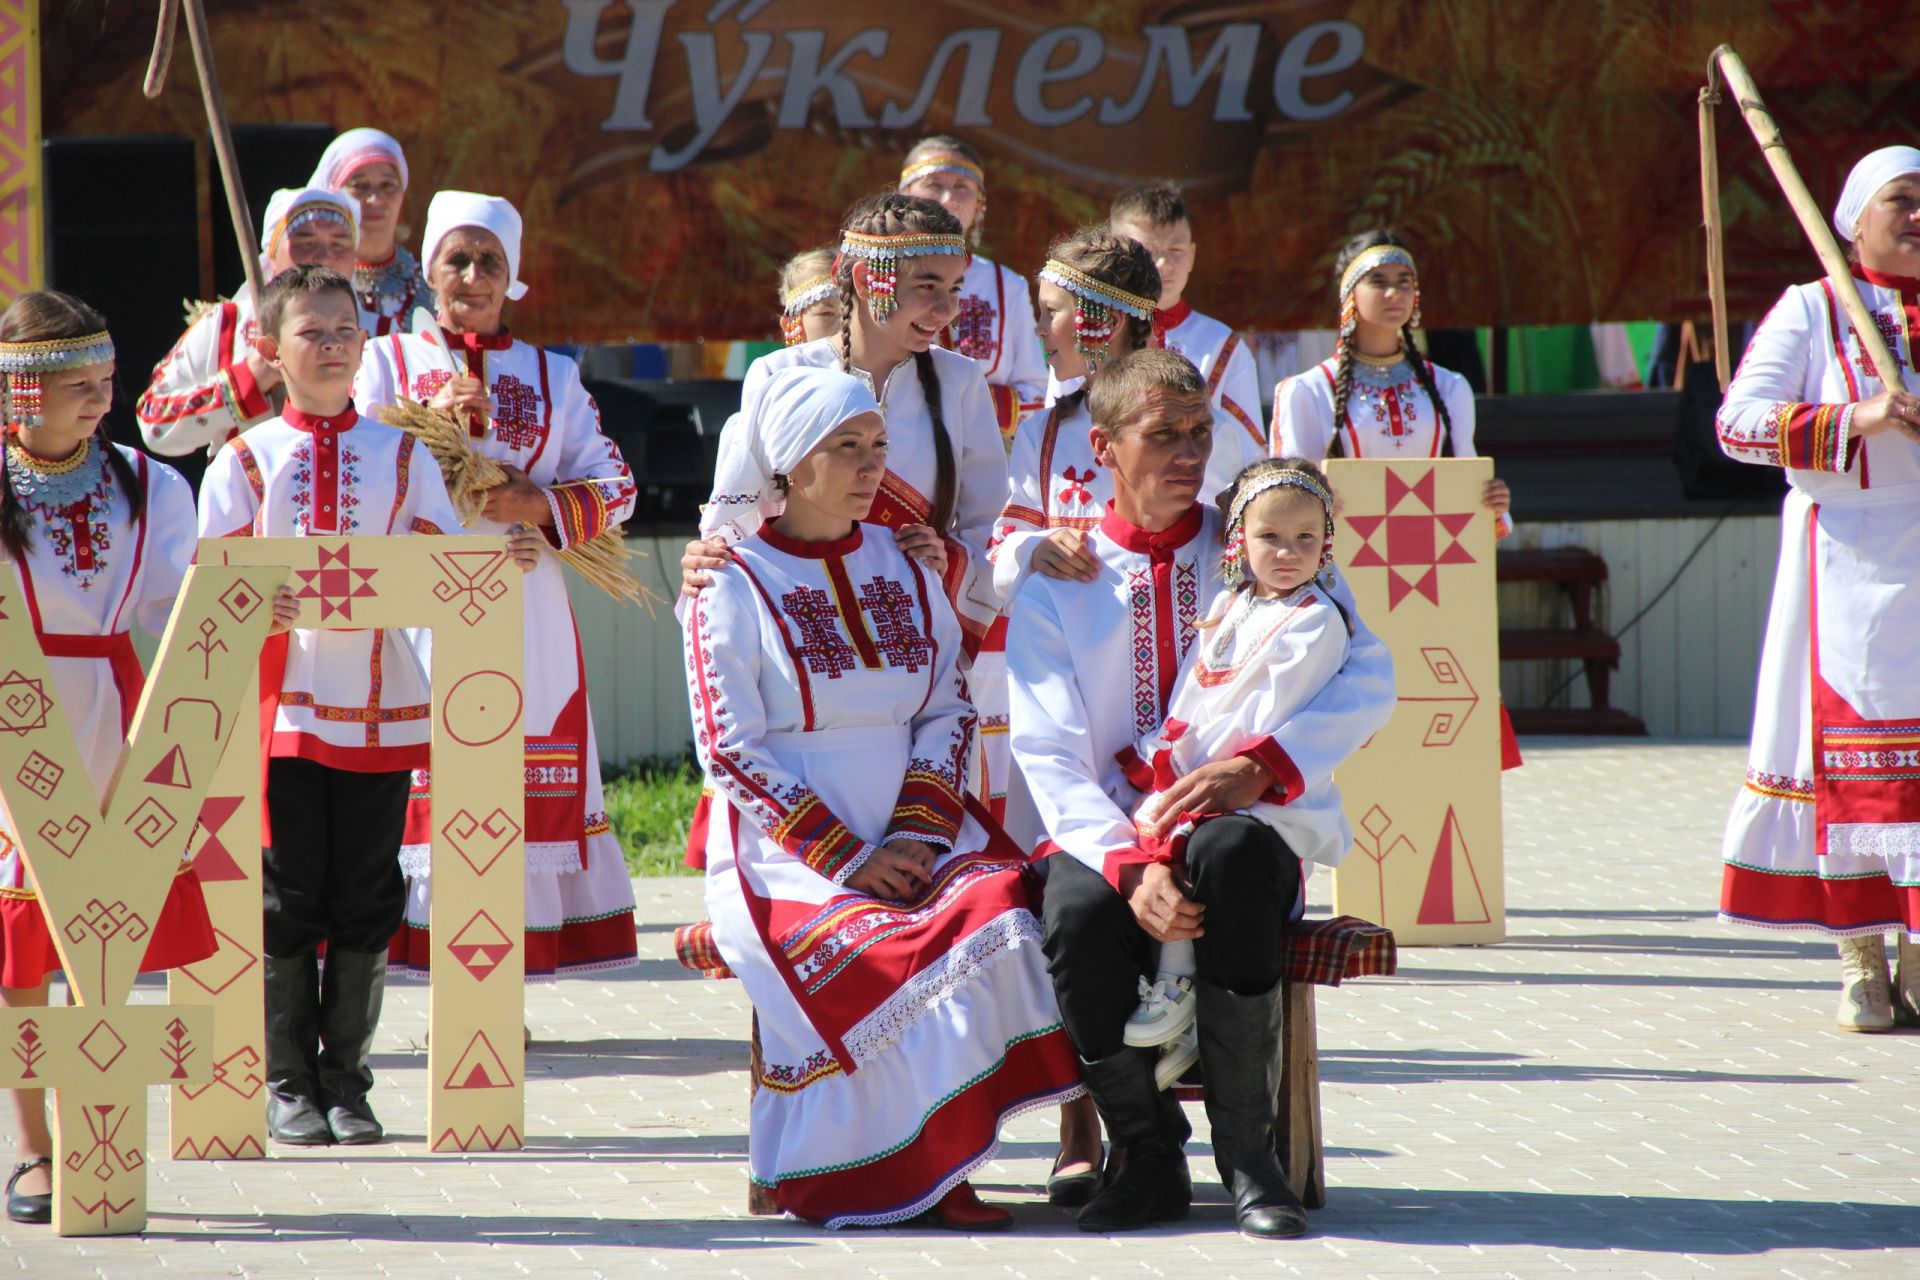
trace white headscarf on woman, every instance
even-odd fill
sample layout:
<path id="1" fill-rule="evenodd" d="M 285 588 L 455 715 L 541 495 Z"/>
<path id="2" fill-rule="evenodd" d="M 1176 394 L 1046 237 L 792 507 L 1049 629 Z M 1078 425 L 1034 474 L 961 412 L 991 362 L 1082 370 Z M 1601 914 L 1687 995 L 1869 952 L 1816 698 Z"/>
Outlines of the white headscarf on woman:
<path id="1" fill-rule="evenodd" d="M 284 238 L 296 228 L 316 219 L 335 219 L 346 224 L 358 242 L 360 207 L 358 202 L 324 186 L 277 189 L 269 199 L 263 218 L 260 261 L 263 270 L 269 277 L 273 274 L 270 260 Z"/>
<path id="2" fill-rule="evenodd" d="M 325 150 L 309 182 L 310 186 L 341 190 L 356 170 L 370 163 L 390 163 L 397 169 L 402 188 L 409 184 L 409 170 L 403 150 L 397 140 L 383 131 L 368 127 L 349 129 L 334 139 Z"/>
<path id="3" fill-rule="evenodd" d="M 430 275 L 441 241 L 459 227 L 478 227 L 491 232 L 500 240 L 506 257 L 509 281 L 506 298 L 517 301 L 526 295 L 527 287 L 519 278 L 523 220 L 512 204 L 504 198 L 464 191 L 442 190 L 433 196 L 427 211 L 422 260 L 423 267 Z"/>
<path id="4" fill-rule="evenodd" d="M 730 543 L 746 540 L 784 509 L 785 500 L 774 484 L 775 475 L 787 475 L 846 420 L 881 409 L 864 382 L 838 369 L 800 366 L 783 369 L 756 386 L 755 393 L 722 434 L 712 496 L 701 517 L 702 538 L 722 536 Z"/>
<path id="5" fill-rule="evenodd" d="M 1872 197 L 1888 183 L 1902 176 L 1920 176 L 1920 149 L 1908 146 L 1890 146 L 1867 154 L 1852 168 L 1833 214 L 1833 223 L 1842 240 L 1850 243 L 1854 240 L 1855 229 Z"/>

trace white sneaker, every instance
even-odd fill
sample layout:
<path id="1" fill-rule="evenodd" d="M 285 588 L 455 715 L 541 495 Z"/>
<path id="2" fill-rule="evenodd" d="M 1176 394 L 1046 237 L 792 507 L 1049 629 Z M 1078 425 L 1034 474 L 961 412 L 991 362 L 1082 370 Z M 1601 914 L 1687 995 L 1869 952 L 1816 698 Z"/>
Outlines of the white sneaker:
<path id="1" fill-rule="evenodd" d="M 1839 940 L 1838 947 L 1843 969 L 1842 992 L 1836 1017 L 1837 1024 L 1842 1030 L 1865 1032 L 1884 1032 L 1892 1029 L 1895 1022 L 1883 939 L 1878 935 Z"/>
<path id="2" fill-rule="evenodd" d="M 1197 1024 L 1189 1020 L 1186 1031 L 1165 1044 L 1155 1066 L 1156 1089 L 1162 1091 L 1172 1088 L 1199 1059 Z"/>
<path id="3" fill-rule="evenodd" d="M 1909 1023 L 1920 1022 L 1920 942 L 1911 941 L 1903 931 L 1898 936 L 1897 946 L 1898 964 L 1894 981 L 1893 1000 L 1897 1021 Z"/>
<path id="4" fill-rule="evenodd" d="M 1160 973 L 1153 982 L 1141 977 L 1139 985 L 1141 1004 L 1126 1025 L 1123 1038 L 1126 1045 L 1138 1047 L 1154 1047 L 1174 1039 L 1194 1024 L 1196 1004 L 1189 977 Z"/>

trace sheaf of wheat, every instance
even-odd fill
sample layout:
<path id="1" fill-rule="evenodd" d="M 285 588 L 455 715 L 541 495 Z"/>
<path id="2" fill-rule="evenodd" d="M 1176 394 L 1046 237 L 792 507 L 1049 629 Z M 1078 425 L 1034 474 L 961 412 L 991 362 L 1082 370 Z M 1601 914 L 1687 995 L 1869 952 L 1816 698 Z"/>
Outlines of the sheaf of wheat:
<path id="1" fill-rule="evenodd" d="M 452 413 L 404 397 L 378 411 L 379 419 L 421 441 L 439 465 L 447 490 L 463 522 L 470 523 L 483 511 L 487 491 L 507 482 L 507 474 L 495 460 L 473 450 L 469 433 Z M 656 603 L 666 603 L 634 577 L 626 565 L 632 555 L 618 529 L 609 529 L 594 537 L 555 552 L 559 558 L 587 580 L 617 600 L 644 605 L 652 615 Z"/>

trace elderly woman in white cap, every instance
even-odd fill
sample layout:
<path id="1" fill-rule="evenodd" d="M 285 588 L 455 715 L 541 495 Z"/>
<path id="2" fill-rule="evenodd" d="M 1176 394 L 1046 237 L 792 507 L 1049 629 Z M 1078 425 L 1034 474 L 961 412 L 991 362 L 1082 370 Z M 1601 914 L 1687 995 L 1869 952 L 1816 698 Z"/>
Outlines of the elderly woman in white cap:
<path id="1" fill-rule="evenodd" d="M 1722 919 L 1741 924 L 1821 933 L 1838 938 L 1843 974 L 1837 1024 L 1848 1031 L 1886 1031 L 1920 1010 L 1920 733 L 1920 666 L 1913 661 L 1920 630 L 1920 395 L 1889 388 L 1867 356 L 1827 282 L 1790 287 L 1761 325 L 1726 396 L 1717 424 L 1724 451 L 1740 460 L 1787 469 L 1780 559 L 1762 659 L 1746 784 L 1735 802 L 1723 842 Z M 1920 149 L 1890 146 L 1857 163 L 1834 212 L 1834 228 L 1851 246 L 1856 284 L 1903 373 L 1912 378 L 1915 317 L 1920 311 Z M 1898 933 L 1898 983 L 1890 983 L 1882 934 Z"/>
<path id="2" fill-rule="evenodd" d="M 376 337 L 410 329 L 415 307 L 425 304 L 430 297 L 418 260 L 397 242 L 410 175 L 405 154 L 397 140 L 381 130 L 363 127 L 344 131 L 326 148 L 310 180 L 311 185 L 349 195 L 361 207 L 357 255 L 351 275 L 361 308 L 374 320 L 369 333 Z"/>
<path id="3" fill-rule="evenodd" d="M 244 282 L 231 299 L 199 308 L 185 333 L 154 370 L 149 386 L 136 404 L 136 417 L 149 450 L 162 456 L 182 456 L 204 446 L 211 455 L 230 438 L 277 412 L 269 398 L 280 381 L 277 369 L 254 347 L 256 300 Z M 351 199 L 322 187 L 277 190 L 270 199 L 263 220 L 260 263 L 264 282 L 297 264 L 325 265 L 345 275 L 351 274 L 358 234 L 359 206 Z M 370 317 L 362 310 L 361 323 L 366 327 Z"/>
<path id="4" fill-rule="evenodd" d="M 456 411 L 470 427 L 475 449 L 503 465 L 511 481 L 489 492 L 473 531 L 498 534 L 522 523 L 537 528 L 556 551 L 619 527 L 633 511 L 637 488 L 619 450 L 600 428 L 599 410 L 583 386 L 575 361 L 514 338 L 505 324 L 505 305 L 528 292 L 519 279 L 522 219 L 505 198 L 443 190 L 429 203 L 423 244 L 438 323 L 421 333 L 388 335 L 369 344 L 356 387 L 355 404 L 368 415 L 403 396 Z M 633 894 L 622 850 L 608 823 L 577 632 L 558 558 L 547 555 L 528 577 L 525 615 L 526 839 L 526 976 L 531 981 L 628 966 L 637 961 Z M 406 921 L 395 938 L 391 962 L 400 973 L 424 974 L 429 964 L 431 781 L 424 772 L 417 778 L 401 862 L 411 881 Z"/>
<path id="5" fill-rule="evenodd" d="M 743 540 L 682 613 L 696 749 L 727 817 L 709 824 L 706 897 L 719 950 L 753 999 L 763 1058 L 750 1118 L 749 1173 L 787 1213 L 831 1227 L 893 1223 L 928 1213 L 936 1226 L 967 1230 L 1006 1228 L 1011 1215 L 979 1202 L 966 1178 L 992 1156 L 1007 1117 L 1079 1093 L 1078 1068 L 1049 983 L 1020 853 L 965 790 L 965 766 L 977 720 L 961 670 L 961 627 L 936 574 L 903 551 L 888 528 L 866 523 L 887 468 L 887 422 L 863 382 L 836 369 L 801 365 L 777 371 L 750 390 L 739 437 L 716 486 L 731 495 Z"/>

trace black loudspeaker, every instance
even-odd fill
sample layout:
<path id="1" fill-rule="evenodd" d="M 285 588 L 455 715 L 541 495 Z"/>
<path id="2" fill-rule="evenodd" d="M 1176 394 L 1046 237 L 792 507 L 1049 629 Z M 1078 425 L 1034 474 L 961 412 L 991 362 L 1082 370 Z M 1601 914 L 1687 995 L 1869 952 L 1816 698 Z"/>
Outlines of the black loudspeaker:
<path id="1" fill-rule="evenodd" d="M 183 331 L 183 302 L 199 295 L 199 249 L 194 146 L 189 139 L 169 136 L 55 137 L 44 142 L 49 286 L 83 299 L 106 315 L 115 339 L 119 378 L 108 427 L 116 441 L 139 444 L 132 410 L 154 367 Z M 198 464 L 185 469 L 197 476 Z"/>
<path id="2" fill-rule="evenodd" d="M 275 189 L 306 187 L 319 159 L 337 132 L 327 124 L 239 125 L 232 128 L 234 149 L 256 238 L 260 235 L 266 206 Z M 215 285 L 223 296 L 231 296 L 245 281 L 245 272 L 226 203 L 226 189 L 209 140 L 206 144 L 211 188 Z"/>

